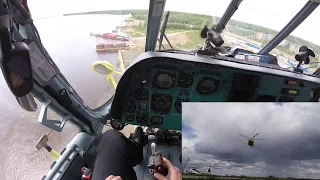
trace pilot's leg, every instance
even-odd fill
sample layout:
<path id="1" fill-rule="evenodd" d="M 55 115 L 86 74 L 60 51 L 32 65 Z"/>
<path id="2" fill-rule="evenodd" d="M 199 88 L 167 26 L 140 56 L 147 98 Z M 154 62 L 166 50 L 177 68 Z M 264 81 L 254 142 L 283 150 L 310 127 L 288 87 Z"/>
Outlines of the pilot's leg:
<path id="1" fill-rule="evenodd" d="M 123 180 L 136 180 L 137 178 L 133 167 L 142 162 L 143 158 L 143 146 L 133 142 L 128 139 L 121 133 L 115 130 L 107 130 L 102 136 L 97 148 L 97 154 L 94 167 L 93 173 L 92 180 L 105 180 L 109 175 L 121 176 Z"/>

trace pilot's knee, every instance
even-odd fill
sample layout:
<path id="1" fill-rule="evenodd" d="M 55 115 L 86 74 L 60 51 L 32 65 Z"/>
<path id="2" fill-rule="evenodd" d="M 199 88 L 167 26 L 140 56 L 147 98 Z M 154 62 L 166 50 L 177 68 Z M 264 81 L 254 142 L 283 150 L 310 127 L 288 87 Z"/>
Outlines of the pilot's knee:
<path id="1" fill-rule="evenodd" d="M 110 139 L 115 139 L 122 138 L 123 134 L 120 132 L 116 130 L 112 129 L 110 129 L 103 133 L 103 139 L 107 138 Z"/>

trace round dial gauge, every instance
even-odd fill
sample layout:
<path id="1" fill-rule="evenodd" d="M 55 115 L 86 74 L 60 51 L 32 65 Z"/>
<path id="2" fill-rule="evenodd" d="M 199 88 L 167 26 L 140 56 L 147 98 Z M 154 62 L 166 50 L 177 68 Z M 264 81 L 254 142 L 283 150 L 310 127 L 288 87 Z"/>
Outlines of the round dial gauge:
<path id="1" fill-rule="evenodd" d="M 151 123 L 155 125 L 159 125 L 163 123 L 163 117 L 159 116 L 152 116 L 150 122 L 151 120 Z"/>
<path id="2" fill-rule="evenodd" d="M 134 113 L 130 113 L 125 115 L 125 119 L 126 121 L 130 121 L 130 122 L 134 121 Z"/>
<path id="3" fill-rule="evenodd" d="M 172 100 L 172 96 L 171 96 L 167 94 L 154 94 L 152 95 L 151 106 L 152 110 L 154 113 L 163 115 L 169 113 L 171 108 Z"/>
<path id="4" fill-rule="evenodd" d="M 155 86 L 158 88 L 163 89 L 167 89 L 171 88 L 174 84 L 174 76 L 171 75 L 167 73 L 160 73 L 156 75 L 154 80 L 155 82 Z"/>
<path id="5" fill-rule="evenodd" d="M 136 99 L 138 100 L 142 100 L 143 101 L 148 100 L 148 91 L 144 88 L 140 88 L 136 90 L 135 95 Z"/>
<path id="6" fill-rule="evenodd" d="M 192 76 L 188 74 L 182 74 L 179 78 L 179 86 L 184 88 L 188 88 L 193 84 L 193 80 L 194 81 Z"/>
<path id="7" fill-rule="evenodd" d="M 124 106 L 124 111 L 127 112 L 134 113 L 136 109 L 136 107 L 134 103 L 132 102 L 127 102 Z"/>
<path id="8" fill-rule="evenodd" d="M 136 121 L 139 123 L 143 124 L 147 124 L 148 122 L 148 115 L 144 113 L 138 113 L 136 116 Z"/>
<path id="9" fill-rule="evenodd" d="M 189 102 L 187 100 L 178 98 L 175 103 L 174 106 L 177 112 L 181 114 L 182 112 L 182 102 Z"/>
<path id="10" fill-rule="evenodd" d="M 199 83 L 197 87 L 197 92 L 198 90 L 199 94 L 210 94 L 214 92 L 216 92 L 216 91 L 218 87 L 219 82 L 216 80 L 212 78 L 203 78 Z"/>

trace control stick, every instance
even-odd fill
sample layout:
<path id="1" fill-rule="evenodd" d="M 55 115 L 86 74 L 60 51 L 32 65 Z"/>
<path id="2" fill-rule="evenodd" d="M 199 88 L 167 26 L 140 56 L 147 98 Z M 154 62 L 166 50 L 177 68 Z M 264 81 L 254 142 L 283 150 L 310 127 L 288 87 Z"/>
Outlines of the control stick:
<path id="1" fill-rule="evenodd" d="M 162 154 L 156 152 L 156 145 L 157 144 L 153 143 L 151 145 L 151 151 L 152 155 L 149 158 L 149 166 L 148 164 L 149 171 L 151 175 L 151 179 L 156 180 L 155 176 L 154 178 L 154 173 L 159 173 L 165 176 L 169 175 L 168 174 L 168 169 L 164 166 Z"/>

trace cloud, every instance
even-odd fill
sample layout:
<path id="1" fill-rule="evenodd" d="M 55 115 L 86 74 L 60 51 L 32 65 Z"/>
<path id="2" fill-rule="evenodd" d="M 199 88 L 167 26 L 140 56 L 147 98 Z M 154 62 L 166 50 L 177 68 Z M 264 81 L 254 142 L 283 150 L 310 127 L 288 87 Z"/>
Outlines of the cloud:
<path id="1" fill-rule="evenodd" d="M 193 139 L 185 138 L 184 134 L 188 132 L 183 131 L 183 157 L 186 158 L 185 153 L 186 151 L 191 161 L 195 161 L 193 165 L 199 167 L 209 167 L 211 162 L 216 162 L 220 163 L 218 167 L 223 167 L 229 174 L 234 173 L 257 175 L 265 173 L 267 175 L 273 174 L 278 176 L 315 177 L 320 177 L 319 165 L 320 163 L 320 128 L 320 118 L 316 113 L 320 106 L 313 103 L 287 103 L 283 104 L 273 103 L 183 103 L 183 109 L 182 120 L 185 125 L 193 128 L 193 133 L 198 137 Z M 262 138 L 266 140 L 255 141 L 255 146 L 251 148 L 247 146 L 247 141 L 242 141 L 244 138 L 238 135 L 242 134 L 249 137 L 253 137 L 256 133 L 260 134 L 255 138 Z M 200 159 L 205 157 L 207 161 L 201 160 L 200 162 L 192 158 Z"/>
<path id="2" fill-rule="evenodd" d="M 185 131 L 187 133 L 183 135 L 186 137 L 187 138 L 196 138 L 197 136 L 193 131 L 193 129 L 183 123 L 182 124 L 182 131 Z"/>

